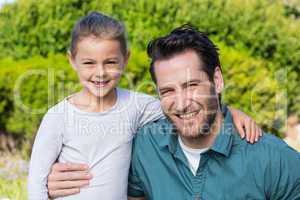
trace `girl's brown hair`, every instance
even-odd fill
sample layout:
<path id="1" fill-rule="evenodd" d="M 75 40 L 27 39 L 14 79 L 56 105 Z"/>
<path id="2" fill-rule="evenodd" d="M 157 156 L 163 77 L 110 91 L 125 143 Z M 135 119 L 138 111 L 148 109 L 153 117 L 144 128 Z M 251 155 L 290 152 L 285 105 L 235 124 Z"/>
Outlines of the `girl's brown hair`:
<path id="1" fill-rule="evenodd" d="M 98 12 L 91 12 L 91 13 L 83 17 L 77 22 L 72 31 L 71 38 L 70 52 L 72 57 L 76 56 L 77 49 L 77 45 L 80 40 L 85 37 L 94 36 L 100 39 L 107 39 L 118 40 L 120 43 L 122 54 L 126 55 L 128 50 L 127 43 L 126 33 L 124 25 L 122 23 L 115 19 Z"/>

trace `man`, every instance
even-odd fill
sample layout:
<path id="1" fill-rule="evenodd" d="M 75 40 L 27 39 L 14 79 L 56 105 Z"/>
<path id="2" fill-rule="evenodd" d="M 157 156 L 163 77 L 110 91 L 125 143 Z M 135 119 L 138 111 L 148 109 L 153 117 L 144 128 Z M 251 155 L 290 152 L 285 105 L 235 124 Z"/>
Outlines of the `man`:
<path id="1" fill-rule="evenodd" d="M 184 26 L 174 30 L 168 35 L 152 41 L 148 47 L 148 54 L 152 60 L 151 69 L 152 78 L 156 82 L 163 110 L 168 119 L 163 119 L 143 127 L 138 133 L 134 143 L 131 171 L 129 177 L 129 195 L 135 199 L 148 199 L 161 200 L 170 199 L 174 200 L 193 199 L 218 200 L 264 199 L 281 200 L 285 199 L 292 200 L 300 199 L 300 155 L 276 137 L 266 134 L 256 144 L 251 145 L 239 138 L 233 125 L 231 115 L 224 106 L 221 111 L 220 96 L 224 86 L 217 49 L 207 36 L 192 27 Z"/>
<path id="2" fill-rule="evenodd" d="M 163 110 L 167 118 L 149 124 L 142 128 L 137 134 L 134 144 L 128 192 L 130 199 L 136 200 L 147 199 L 162 200 L 204 199 L 295 199 L 300 198 L 300 172 L 298 168 L 300 161 L 299 154 L 289 148 L 280 140 L 267 134 L 254 146 L 239 138 L 233 125 L 230 113 L 225 106 L 220 106 L 220 96 L 224 86 L 217 49 L 213 43 L 202 33 L 190 26 L 183 26 L 172 31 L 169 35 L 154 40 L 148 47 L 148 53 L 152 60 L 151 69 L 152 78 L 156 82 Z M 73 177 L 78 180 L 79 173 L 70 172 L 64 176 L 58 173 L 53 173 L 49 176 L 53 197 L 56 193 L 62 196 L 62 191 L 54 190 L 62 187 L 56 183 L 55 188 L 52 180 L 66 180 L 66 176 Z M 69 165 L 71 169 L 53 169 L 59 171 L 81 170 L 82 166 Z M 72 188 L 83 183 L 73 181 L 69 186 Z M 59 168 L 63 166 L 55 165 Z M 72 190 L 63 190 L 68 192 Z"/>

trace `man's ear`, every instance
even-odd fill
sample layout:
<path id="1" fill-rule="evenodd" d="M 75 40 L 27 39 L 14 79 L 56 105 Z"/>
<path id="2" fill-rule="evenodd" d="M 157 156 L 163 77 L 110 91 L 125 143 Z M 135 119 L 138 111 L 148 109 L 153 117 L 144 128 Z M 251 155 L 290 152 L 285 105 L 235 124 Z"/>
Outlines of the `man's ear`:
<path id="1" fill-rule="evenodd" d="M 73 57 L 70 51 L 68 51 L 67 54 L 68 59 L 70 64 L 75 71 L 77 71 L 77 67 L 74 60 L 75 59 L 74 56 Z"/>
<path id="2" fill-rule="evenodd" d="M 221 70 L 219 66 L 215 68 L 214 77 L 214 79 L 215 89 L 218 94 L 222 93 L 222 92 L 224 88 L 224 82 Z"/>

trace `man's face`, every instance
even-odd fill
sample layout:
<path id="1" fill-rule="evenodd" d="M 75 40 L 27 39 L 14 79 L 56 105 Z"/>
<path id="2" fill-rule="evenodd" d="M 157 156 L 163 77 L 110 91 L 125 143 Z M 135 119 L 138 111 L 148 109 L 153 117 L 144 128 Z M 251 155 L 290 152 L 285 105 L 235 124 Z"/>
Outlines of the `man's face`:
<path id="1" fill-rule="evenodd" d="M 216 90 L 217 86 L 220 89 L 223 85 L 222 73 L 218 69 L 214 77 L 214 82 L 210 81 L 206 72 L 202 70 L 204 65 L 194 50 L 189 50 L 182 53 L 175 55 L 169 59 L 159 60 L 154 63 L 155 73 L 157 81 L 157 85 L 162 107 L 165 114 L 175 126 L 182 137 L 191 138 L 196 138 L 203 134 L 208 133 L 210 126 L 214 122 L 219 103 L 217 94 L 221 90 Z"/>

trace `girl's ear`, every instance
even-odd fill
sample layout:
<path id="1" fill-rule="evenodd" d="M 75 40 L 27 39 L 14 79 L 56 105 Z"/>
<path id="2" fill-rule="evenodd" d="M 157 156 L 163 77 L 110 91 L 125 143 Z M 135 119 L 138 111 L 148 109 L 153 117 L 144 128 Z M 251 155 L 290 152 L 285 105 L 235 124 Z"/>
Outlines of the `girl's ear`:
<path id="1" fill-rule="evenodd" d="M 215 68 L 214 77 L 215 91 L 216 89 L 217 94 L 220 94 L 223 90 L 224 86 L 224 82 L 221 70 L 219 66 Z"/>
<path id="2" fill-rule="evenodd" d="M 67 54 L 68 59 L 70 64 L 75 71 L 77 71 L 77 67 L 75 62 L 74 59 L 75 59 L 72 55 L 70 51 L 68 51 Z"/>
<path id="3" fill-rule="evenodd" d="M 124 67 L 127 66 L 129 59 L 130 55 L 130 51 L 128 50 L 125 56 L 124 61 Z"/>

